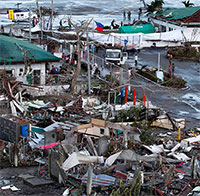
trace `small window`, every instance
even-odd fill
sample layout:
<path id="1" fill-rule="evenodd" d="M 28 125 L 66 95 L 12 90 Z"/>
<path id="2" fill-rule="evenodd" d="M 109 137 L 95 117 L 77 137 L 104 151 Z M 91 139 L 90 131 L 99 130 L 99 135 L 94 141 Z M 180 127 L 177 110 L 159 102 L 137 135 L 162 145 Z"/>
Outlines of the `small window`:
<path id="1" fill-rule="evenodd" d="M 21 16 L 24 16 L 24 14 L 21 14 Z"/>
<path id="2" fill-rule="evenodd" d="M 55 133 L 52 133 L 52 138 L 55 138 Z"/>
<path id="3" fill-rule="evenodd" d="M 23 68 L 20 68 L 20 72 L 23 72 Z"/>
<path id="4" fill-rule="evenodd" d="M 100 134 L 104 134 L 104 129 L 100 128 Z"/>

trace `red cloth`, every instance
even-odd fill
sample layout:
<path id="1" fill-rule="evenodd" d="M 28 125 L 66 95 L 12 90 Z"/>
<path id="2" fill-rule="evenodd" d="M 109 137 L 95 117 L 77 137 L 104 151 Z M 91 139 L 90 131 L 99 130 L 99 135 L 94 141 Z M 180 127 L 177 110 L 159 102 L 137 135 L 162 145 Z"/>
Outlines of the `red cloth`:
<path id="1" fill-rule="evenodd" d="M 65 59 L 65 54 L 62 54 L 62 58 Z"/>
<path id="2" fill-rule="evenodd" d="M 48 145 L 40 145 L 40 148 L 47 149 L 55 146 L 61 143 L 59 142 L 55 142 L 57 143 L 53 143 Z"/>
<path id="3" fill-rule="evenodd" d="M 96 27 L 95 30 L 100 31 L 98 32 L 103 32 L 103 27 Z"/>

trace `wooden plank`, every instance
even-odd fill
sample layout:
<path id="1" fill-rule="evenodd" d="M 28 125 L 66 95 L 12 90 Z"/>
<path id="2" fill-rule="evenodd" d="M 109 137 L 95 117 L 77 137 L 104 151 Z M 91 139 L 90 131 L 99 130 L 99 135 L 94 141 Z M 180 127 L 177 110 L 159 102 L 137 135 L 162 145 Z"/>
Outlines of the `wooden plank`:
<path id="1" fill-rule="evenodd" d="M 81 129 L 84 129 L 92 127 L 92 124 L 90 122 L 89 124 L 81 125 L 80 125 L 76 127 L 77 131 Z"/>
<path id="2" fill-rule="evenodd" d="M 139 133 L 139 129 L 138 131 L 136 128 L 128 126 L 126 126 L 114 123 L 106 121 L 106 127 L 114 129 L 123 130 L 121 131 L 135 132 Z"/>
<path id="3" fill-rule="evenodd" d="M 173 127 L 171 123 L 170 124 L 165 122 L 159 121 L 161 122 L 155 121 L 151 124 L 152 125 L 150 126 L 163 128 L 171 130 L 173 129 Z"/>
<path id="4" fill-rule="evenodd" d="M 91 124 L 99 127 L 105 127 L 105 123 L 106 124 L 104 120 L 94 119 L 92 118 L 91 120 Z"/>

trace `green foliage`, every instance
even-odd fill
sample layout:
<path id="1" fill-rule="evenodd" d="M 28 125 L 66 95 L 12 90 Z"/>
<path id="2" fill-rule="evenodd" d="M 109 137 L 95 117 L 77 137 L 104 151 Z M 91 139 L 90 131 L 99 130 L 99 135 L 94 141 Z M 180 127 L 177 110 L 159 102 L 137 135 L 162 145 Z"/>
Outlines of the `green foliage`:
<path id="1" fill-rule="evenodd" d="M 143 108 L 133 107 L 135 106 L 131 107 L 128 111 L 126 110 L 124 110 L 120 111 L 118 116 L 116 118 L 115 116 L 115 121 L 118 122 L 126 122 L 135 121 L 139 119 L 140 117 L 140 112 L 142 109 Z"/>
<path id="2" fill-rule="evenodd" d="M 169 73 L 164 71 L 163 70 L 164 76 L 164 83 L 161 84 L 164 86 L 175 88 L 184 88 L 186 87 L 186 83 L 187 83 L 185 80 L 180 77 L 174 76 L 170 77 Z M 142 70 L 138 69 L 137 72 L 141 75 L 155 82 L 160 82 L 160 78 L 159 80 L 156 76 L 157 67 L 154 71 L 151 71 L 147 69 L 146 70 Z"/>
<path id="3" fill-rule="evenodd" d="M 156 71 L 154 72 L 147 71 L 143 71 L 138 69 L 137 72 L 143 76 L 155 82 L 157 82 L 159 80 L 156 76 Z"/>
<path id="4" fill-rule="evenodd" d="M 51 14 L 51 8 L 43 7 L 41 5 L 40 9 L 42 17 L 43 16 L 50 16 Z M 54 15 L 58 15 L 57 12 L 53 11 L 53 15 L 56 16 Z M 39 13 L 38 14 L 39 16 Z"/>
<path id="5" fill-rule="evenodd" d="M 182 1 L 182 2 L 185 6 L 186 7 L 192 7 L 194 4 L 190 2 L 190 0 L 186 1 Z"/>
<path id="6" fill-rule="evenodd" d="M 155 11 L 161 11 L 162 9 L 162 5 L 163 7 L 164 1 L 162 0 L 155 0 L 150 3 L 152 4 L 148 4 L 147 7 L 147 13 L 153 13 Z"/>
<path id="7" fill-rule="evenodd" d="M 120 187 L 117 189 L 113 189 L 111 194 L 109 195 L 112 196 L 140 196 L 141 191 L 142 179 L 142 172 L 140 172 L 142 171 L 138 172 L 131 186 L 132 187 L 129 187 L 123 186 L 123 183 L 121 179 L 120 182 Z"/>
<path id="8" fill-rule="evenodd" d="M 175 88 L 185 88 L 186 86 L 187 81 L 186 83 L 186 81 L 179 77 L 172 77 L 171 79 L 167 80 L 164 84 L 165 86 Z"/>
<path id="9" fill-rule="evenodd" d="M 147 145 L 150 145 L 155 143 L 156 137 L 151 130 L 143 130 L 140 136 L 140 140 Z"/>
<path id="10" fill-rule="evenodd" d="M 170 48 L 168 51 L 168 53 L 172 54 L 174 58 L 183 59 L 191 59 L 192 61 L 192 58 L 198 58 L 196 59 L 200 58 L 199 54 L 195 48 L 190 46 L 191 45 L 187 45 L 184 47 L 180 47 Z"/>

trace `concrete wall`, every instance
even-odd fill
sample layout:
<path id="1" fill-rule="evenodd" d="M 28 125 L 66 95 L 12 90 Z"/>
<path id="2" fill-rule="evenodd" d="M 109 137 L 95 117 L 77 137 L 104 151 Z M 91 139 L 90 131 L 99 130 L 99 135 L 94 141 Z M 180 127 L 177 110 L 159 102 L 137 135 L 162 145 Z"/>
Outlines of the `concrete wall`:
<path id="1" fill-rule="evenodd" d="M 103 136 L 108 136 L 109 138 L 110 134 L 109 129 L 104 127 L 100 128 L 102 127 L 89 127 L 91 128 L 87 128 L 78 130 L 79 133 L 82 133 L 94 135 L 102 137 Z"/>
<path id="2" fill-rule="evenodd" d="M 21 81 L 26 84 L 27 84 L 27 82 L 26 75 L 24 75 L 25 67 L 25 65 L 23 64 L 16 64 L 12 65 L 6 65 L 0 66 L 0 69 L 5 69 L 3 70 L 11 71 L 12 69 L 12 73 L 14 77 L 16 77 L 17 82 L 18 81 Z M 35 71 L 40 70 L 40 84 L 43 85 L 45 84 L 45 73 L 46 75 L 45 68 L 45 63 L 41 63 L 39 64 L 33 64 L 31 65 L 33 72 L 31 73 L 33 73 L 35 69 Z"/>

